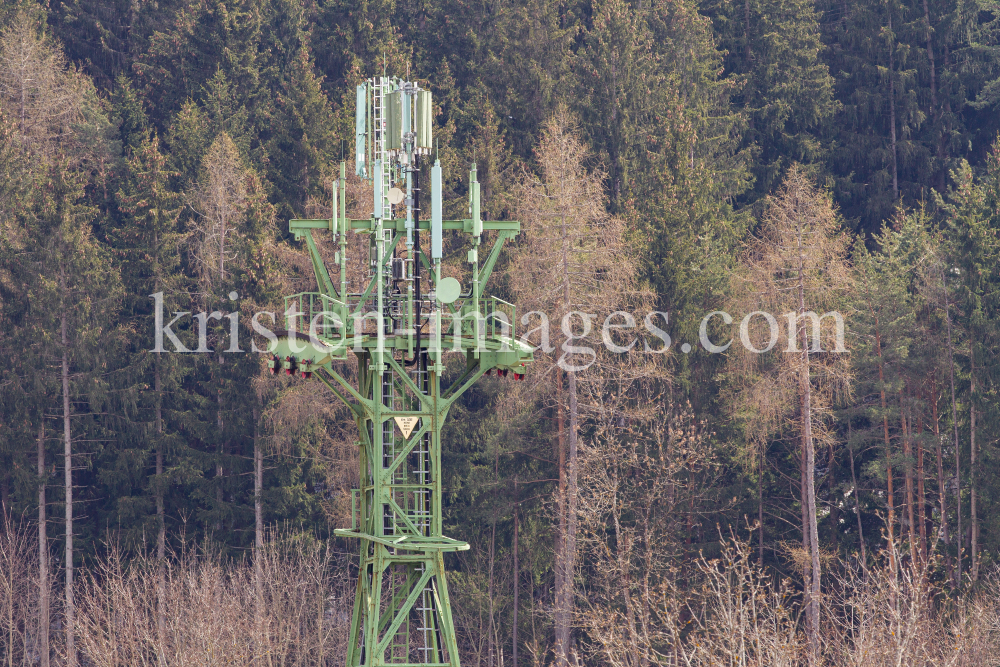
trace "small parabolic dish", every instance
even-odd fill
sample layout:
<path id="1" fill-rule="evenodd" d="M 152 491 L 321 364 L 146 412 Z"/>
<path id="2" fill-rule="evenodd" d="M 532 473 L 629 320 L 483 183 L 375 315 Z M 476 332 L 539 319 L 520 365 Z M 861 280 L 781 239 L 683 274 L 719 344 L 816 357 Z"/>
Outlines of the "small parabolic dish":
<path id="1" fill-rule="evenodd" d="M 391 205 L 396 205 L 400 204 L 403 200 L 405 195 L 401 189 L 394 187 L 388 190 L 388 199 Z"/>
<path id="2" fill-rule="evenodd" d="M 436 296 L 438 301 L 442 303 L 449 304 L 457 300 L 460 295 L 461 289 L 461 285 L 457 279 L 450 277 L 445 277 L 438 282 L 436 288 Z"/>

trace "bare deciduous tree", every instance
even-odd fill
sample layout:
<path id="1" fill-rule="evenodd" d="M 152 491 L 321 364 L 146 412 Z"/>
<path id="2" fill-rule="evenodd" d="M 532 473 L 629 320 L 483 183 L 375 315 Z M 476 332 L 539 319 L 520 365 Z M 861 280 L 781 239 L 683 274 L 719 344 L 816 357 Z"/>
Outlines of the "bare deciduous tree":
<path id="1" fill-rule="evenodd" d="M 36 18 L 26 11 L 21 11 L 0 34 L 0 107 L 15 121 L 18 141 L 23 149 L 37 156 L 47 159 L 66 148 L 60 144 L 72 135 L 71 123 L 80 115 L 81 86 L 60 50 L 52 45 Z"/>
<path id="2" fill-rule="evenodd" d="M 149 592 L 155 589 L 158 567 L 155 558 L 146 557 L 125 561 L 120 551 L 112 547 L 82 582 L 79 604 L 80 643 L 83 654 L 96 667 L 128 667 L 170 664 L 210 667 L 221 664 L 246 664 L 324 667 L 342 664 L 350 620 L 347 578 L 335 578 L 333 571 L 343 570 L 343 563 L 335 563 L 328 544 L 302 542 L 294 538 L 270 535 L 255 556 L 254 565 L 228 562 L 211 554 L 186 553 L 170 562 L 165 587 L 166 633 L 157 632 L 157 602 Z M 258 594 L 263 595 L 262 605 L 254 604 Z"/>
<path id="3" fill-rule="evenodd" d="M 840 231 L 830 199 L 811 183 L 800 167 L 792 167 L 779 193 L 770 199 L 757 236 L 752 238 L 733 278 L 733 311 L 746 316 L 740 326 L 740 340 L 729 349 L 740 387 L 735 396 L 737 408 L 751 440 L 759 446 L 774 435 L 791 427 L 800 443 L 802 543 L 810 558 L 803 559 L 810 665 L 818 664 L 820 649 L 821 573 L 815 483 L 816 442 L 827 443 L 832 436 L 829 426 L 830 406 L 850 392 L 850 371 L 841 328 L 843 313 L 823 317 L 843 305 L 843 297 L 852 280 L 847 259 L 847 239 Z"/>
<path id="4" fill-rule="evenodd" d="M 238 149 L 228 134 L 222 131 L 211 145 L 204 158 L 202 179 L 194 196 L 193 207 L 198 214 L 192 223 L 192 250 L 202 279 L 210 284 L 213 280 L 224 281 L 226 277 L 226 263 L 236 258 L 236 252 L 229 241 L 240 234 L 242 218 L 247 198 L 246 171 L 240 158 Z"/>
<path id="5" fill-rule="evenodd" d="M 596 360 L 569 348 L 592 331 L 591 315 L 603 316 L 618 309 L 629 297 L 635 282 L 635 261 L 627 255 L 623 239 L 623 222 L 605 212 L 604 175 L 599 169 L 587 170 L 589 157 L 569 112 L 560 107 L 546 125 L 536 153 L 540 175 L 527 175 L 517 190 L 517 215 L 523 224 L 522 238 L 511 254 L 510 281 L 523 313 L 531 311 L 542 321 L 538 342 L 539 350 L 532 372 L 533 386 L 547 402 L 554 402 L 558 415 L 568 414 L 568 425 L 560 417 L 557 441 L 560 476 L 557 506 L 559 528 L 556 543 L 554 624 L 556 665 L 563 667 L 569 663 L 577 546 L 578 512 L 579 443 L 581 423 L 580 380 L 586 381 L 586 369 Z M 558 323 L 554 339 L 549 340 L 549 322 Z M 533 318 L 530 312 L 521 321 L 527 325 Z"/>
<path id="6" fill-rule="evenodd" d="M 32 618 L 35 605 L 34 592 L 40 599 L 45 596 L 32 586 L 32 575 L 33 565 L 31 555 L 33 545 L 27 527 L 19 524 L 11 515 L 5 512 L 0 521 L 5 521 L 6 528 L 0 535 L 0 663 L 9 667 L 20 662 L 15 662 L 18 656 L 29 652 L 29 633 L 24 630 L 33 626 Z M 47 656 L 40 655 L 40 664 L 48 665 Z M 35 649 L 40 651 L 42 647 L 38 644 Z"/>
<path id="7" fill-rule="evenodd" d="M 711 485 L 718 467 L 713 457 L 705 424 L 696 420 L 690 406 L 665 406 L 664 397 L 654 394 L 657 382 L 641 381 L 631 393 L 608 392 L 611 397 L 630 397 L 616 403 L 610 398 L 605 404 L 613 415 L 599 424 L 582 448 L 581 531 L 589 576 L 587 602 L 579 614 L 579 623 L 587 630 L 587 648 L 604 663 L 621 667 L 643 667 L 658 662 L 662 639 L 655 608 L 661 592 L 674 586 L 683 556 L 687 509 Z"/>

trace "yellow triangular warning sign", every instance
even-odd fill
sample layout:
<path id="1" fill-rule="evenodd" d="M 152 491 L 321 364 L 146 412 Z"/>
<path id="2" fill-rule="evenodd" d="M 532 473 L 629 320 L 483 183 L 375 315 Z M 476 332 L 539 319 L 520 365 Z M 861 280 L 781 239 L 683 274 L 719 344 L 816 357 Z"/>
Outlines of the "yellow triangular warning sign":
<path id="1" fill-rule="evenodd" d="M 394 419 L 404 438 L 408 439 L 417 423 L 419 418 L 414 416 L 396 416 Z"/>

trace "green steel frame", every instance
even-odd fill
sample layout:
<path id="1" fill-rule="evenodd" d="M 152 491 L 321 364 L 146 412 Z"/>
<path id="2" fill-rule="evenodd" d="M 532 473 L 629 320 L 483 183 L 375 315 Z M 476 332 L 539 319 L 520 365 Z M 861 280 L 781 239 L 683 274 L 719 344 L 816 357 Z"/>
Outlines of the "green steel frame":
<path id="1" fill-rule="evenodd" d="M 273 348 L 272 371 L 317 378 L 351 409 L 359 430 L 361 487 L 352 492 L 352 526 L 334 533 L 360 540 L 359 571 L 346 662 L 347 667 L 385 665 L 460 666 L 445 573 L 444 552 L 466 550 L 470 545 L 442 534 L 441 429 L 451 406 L 482 374 L 494 371 L 520 379 L 532 357 L 532 349 L 514 338 L 515 310 L 512 305 L 482 294 L 505 242 L 519 232 L 519 222 L 481 220 L 475 166 L 470 173 L 470 219 L 441 220 L 440 164 L 432 169 L 431 220 L 420 220 L 418 158 L 429 153 L 429 93 L 410 83 L 378 76 L 359 88 L 357 173 L 372 180 L 374 214 L 368 219 L 348 219 L 345 214 L 345 164 L 334 188 L 332 218 L 319 220 L 290 220 L 289 230 L 307 245 L 320 291 L 286 296 L 287 331 L 280 332 Z M 450 296 L 441 278 L 441 238 L 446 231 L 467 235 L 473 246 L 468 255 L 471 286 Z M 350 291 L 346 275 L 347 233 L 370 234 L 371 272 L 363 289 Z M 339 287 L 328 272 L 312 234 L 327 232 L 338 246 Z M 465 370 L 445 385 L 443 356 L 450 351 L 465 355 Z M 333 366 L 352 352 L 358 359 L 356 386 Z M 387 189 L 405 181 L 406 199 L 394 208 L 406 216 L 395 218 Z M 496 233 L 485 263 L 479 264 L 478 249 L 484 232 Z M 431 236 L 431 253 L 421 250 L 421 236 Z"/>

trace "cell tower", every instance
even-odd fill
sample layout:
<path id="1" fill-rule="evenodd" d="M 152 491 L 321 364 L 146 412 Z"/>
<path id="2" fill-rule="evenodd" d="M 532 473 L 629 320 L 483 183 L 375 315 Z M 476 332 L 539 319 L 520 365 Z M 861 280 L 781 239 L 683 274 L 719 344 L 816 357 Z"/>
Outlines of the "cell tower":
<path id="1" fill-rule="evenodd" d="M 344 162 L 334 186 L 331 219 L 290 220 L 288 229 L 307 246 L 320 290 L 285 297 L 287 331 L 279 332 L 270 370 L 320 380 L 351 409 L 359 430 L 360 488 L 352 491 L 351 529 L 336 529 L 336 535 L 360 539 L 359 572 L 346 660 L 346 666 L 405 665 L 459 666 L 459 660 L 445 574 L 444 552 L 467 550 L 470 545 L 442 534 L 441 429 L 450 407 L 481 375 L 493 371 L 520 380 L 532 358 L 531 348 L 515 339 L 515 306 L 482 293 L 505 242 L 519 233 L 518 221 L 482 221 L 475 165 L 470 172 L 468 218 L 460 220 L 443 220 L 442 168 L 438 159 L 430 169 L 430 216 L 421 216 L 420 162 L 431 156 L 433 115 L 431 93 L 415 83 L 382 76 L 357 86 L 355 173 L 372 184 L 372 215 L 366 219 L 346 218 Z M 468 238 L 466 283 L 441 275 L 444 233 Z M 347 276 L 348 234 L 368 235 L 368 274 L 364 284 L 349 285 Z M 332 234 L 340 270 L 338 290 L 320 254 L 313 234 Z M 451 350 L 465 355 L 465 369 L 445 385 L 443 355 Z M 358 358 L 357 386 L 332 365 L 353 352 Z M 495 238 L 488 256 L 480 263 L 480 245 L 486 232 Z"/>

